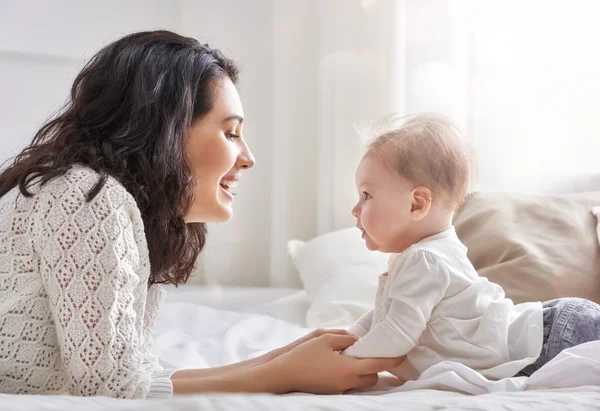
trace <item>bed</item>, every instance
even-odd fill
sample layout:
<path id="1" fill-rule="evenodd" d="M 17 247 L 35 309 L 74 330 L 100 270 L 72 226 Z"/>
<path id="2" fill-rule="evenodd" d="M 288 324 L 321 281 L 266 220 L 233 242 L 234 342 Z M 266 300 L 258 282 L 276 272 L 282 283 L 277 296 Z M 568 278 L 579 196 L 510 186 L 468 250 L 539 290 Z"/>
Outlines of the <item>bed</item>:
<path id="1" fill-rule="evenodd" d="M 433 410 L 456 409 L 516 410 L 520 409 L 539 410 L 598 409 L 600 403 L 600 346 L 590 347 L 588 351 L 599 353 L 583 360 L 586 365 L 583 369 L 575 360 L 571 365 L 558 364 L 556 370 L 562 369 L 562 384 L 584 373 L 587 386 L 546 389 L 534 386 L 520 392 L 517 386 L 501 385 L 480 388 L 491 392 L 479 395 L 470 395 L 448 390 L 421 389 L 405 391 L 380 387 L 339 396 L 321 396 L 305 394 L 292 394 L 283 396 L 261 395 L 204 395 L 153 401 L 116 400 L 107 398 L 79 398 L 0 395 L 0 410 L 112 410 L 216 410 L 220 411 L 247 410 L 279 411 L 284 410 L 325 410 L 334 411 L 386 409 Z M 165 365 L 179 367 L 199 367 L 214 366 L 251 357 L 295 339 L 309 331 L 304 324 L 309 304 L 306 291 L 294 289 L 254 288 L 223 288 L 191 286 L 170 289 L 155 330 L 156 348 Z"/>

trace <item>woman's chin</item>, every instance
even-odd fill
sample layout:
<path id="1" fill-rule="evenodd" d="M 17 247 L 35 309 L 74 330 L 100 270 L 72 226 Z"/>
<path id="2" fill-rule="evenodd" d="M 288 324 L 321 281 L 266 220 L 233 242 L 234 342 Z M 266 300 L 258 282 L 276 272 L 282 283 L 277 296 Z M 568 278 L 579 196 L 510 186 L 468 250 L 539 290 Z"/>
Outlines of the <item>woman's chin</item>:
<path id="1" fill-rule="evenodd" d="M 219 204 L 209 212 L 203 211 L 202 213 L 198 213 L 190 212 L 184 219 L 185 223 L 219 223 L 228 222 L 233 216 L 233 210 L 231 205 L 223 204 Z"/>
<path id="2" fill-rule="evenodd" d="M 230 203 L 229 205 L 225 204 L 221 204 L 219 208 L 219 213 L 215 213 L 214 222 L 220 223 L 227 222 L 233 217 L 233 211 L 232 206 Z"/>

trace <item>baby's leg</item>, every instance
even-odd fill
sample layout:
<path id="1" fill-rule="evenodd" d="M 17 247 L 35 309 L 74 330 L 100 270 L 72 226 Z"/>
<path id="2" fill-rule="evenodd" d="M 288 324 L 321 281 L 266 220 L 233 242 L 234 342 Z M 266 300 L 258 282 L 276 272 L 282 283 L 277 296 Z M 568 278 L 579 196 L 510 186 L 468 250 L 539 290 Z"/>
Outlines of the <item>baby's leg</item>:
<path id="1" fill-rule="evenodd" d="M 529 375 L 551 360 L 564 350 L 587 342 L 600 340 L 600 305 L 585 299 L 577 298 L 561 298 L 544 303 L 544 345 L 539 359 L 533 364 L 526 368 L 517 375 Z"/>

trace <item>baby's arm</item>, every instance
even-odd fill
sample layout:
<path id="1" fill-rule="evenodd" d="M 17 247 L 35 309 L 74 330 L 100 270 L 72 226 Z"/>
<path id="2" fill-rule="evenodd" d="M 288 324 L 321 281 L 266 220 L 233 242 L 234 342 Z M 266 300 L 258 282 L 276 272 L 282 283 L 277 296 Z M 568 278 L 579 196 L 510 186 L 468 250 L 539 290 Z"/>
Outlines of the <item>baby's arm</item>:
<path id="1" fill-rule="evenodd" d="M 359 338 L 364 336 L 370 329 L 372 325 L 373 311 L 374 310 L 370 310 L 356 321 L 353 325 L 348 328 L 348 332 Z M 399 254 L 391 254 L 389 258 L 388 265 L 388 272 L 391 271 L 393 265 L 396 259 Z M 377 296 L 377 298 L 382 298 L 386 296 Z M 383 275 L 387 276 L 389 274 L 387 272 Z"/>
<path id="2" fill-rule="evenodd" d="M 426 327 L 433 310 L 442 299 L 449 284 L 449 274 L 444 264 L 433 254 L 423 251 L 416 251 L 405 257 L 400 267 L 395 267 L 395 273 L 390 272 L 390 278 L 389 297 L 392 301 L 388 312 L 382 321 L 372 326 L 368 332 L 353 345 L 344 351 L 344 355 L 361 358 L 394 357 L 405 355 L 415 346 Z"/>
<path id="3" fill-rule="evenodd" d="M 371 310 L 365 314 L 361 317 L 353 324 L 348 328 L 348 332 L 359 338 L 367 334 L 371 327 L 373 314 L 373 310 Z"/>

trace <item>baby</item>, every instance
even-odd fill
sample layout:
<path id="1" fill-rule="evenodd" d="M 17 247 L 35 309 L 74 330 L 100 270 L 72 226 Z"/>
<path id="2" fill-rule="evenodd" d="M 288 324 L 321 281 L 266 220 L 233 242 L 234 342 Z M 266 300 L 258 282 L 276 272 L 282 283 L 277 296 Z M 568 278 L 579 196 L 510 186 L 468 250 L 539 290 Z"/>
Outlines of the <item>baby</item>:
<path id="1" fill-rule="evenodd" d="M 560 299 L 544 303 L 536 302 L 516 305 L 506 297 L 501 287 L 479 276 L 467 257 L 467 249 L 458 238 L 452 225 L 454 212 L 464 200 L 469 184 L 471 167 L 467 147 L 458 129 L 441 116 L 420 115 L 403 118 L 391 117 L 383 121 L 356 172 L 356 185 L 360 199 L 352 211 L 368 248 L 391 254 L 387 273 L 380 276 L 375 308 L 348 329 L 360 339 L 355 344 L 344 351 L 344 355 L 361 358 L 406 356 L 406 361 L 390 372 L 403 380 L 414 380 L 429 367 L 445 360 L 462 363 L 490 379 L 498 379 L 520 375 L 529 375 L 566 348 L 600 338 L 600 306 L 584 299 Z"/>

